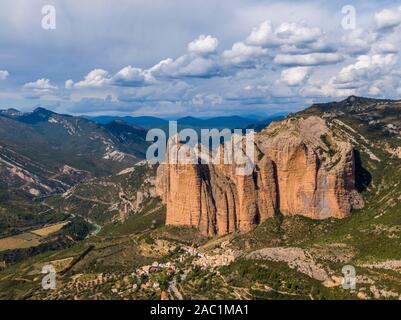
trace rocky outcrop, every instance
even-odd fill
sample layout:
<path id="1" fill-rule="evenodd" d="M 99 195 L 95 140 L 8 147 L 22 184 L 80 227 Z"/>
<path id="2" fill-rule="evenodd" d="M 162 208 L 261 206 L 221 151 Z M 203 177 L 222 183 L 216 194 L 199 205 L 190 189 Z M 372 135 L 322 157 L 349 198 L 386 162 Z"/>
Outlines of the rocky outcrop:
<path id="1" fill-rule="evenodd" d="M 167 163 L 159 166 L 157 177 L 157 191 L 167 207 L 166 225 L 184 225 L 196 227 L 205 235 L 221 235 L 236 231 L 248 231 L 279 211 L 284 215 L 301 215 L 316 219 L 331 217 L 342 218 L 348 216 L 354 204 L 361 202 L 355 189 L 354 162 L 354 154 L 351 144 L 331 130 L 322 118 L 316 117 L 304 118 L 291 118 L 271 125 L 255 137 L 255 165 L 250 175 L 237 175 L 237 163 L 226 164 L 222 161 L 216 164 L 193 164 Z M 170 151 L 167 156 L 168 160 L 178 156 Z M 178 145 L 174 153 L 187 146 Z"/>
<path id="2" fill-rule="evenodd" d="M 280 194 L 279 209 L 285 215 L 294 215 L 298 214 L 317 219 L 332 217 L 342 218 L 349 215 L 355 195 L 354 154 L 352 145 L 344 139 L 334 134 L 327 126 L 324 120 L 317 117 L 310 117 L 306 119 L 289 119 L 279 123 L 275 123 L 264 131 L 259 137 L 259 146 L 275 164 L 277 169 L 277 183 Z"/>
<path id="3" fill-rule="evenodd" d="M 328 274 L 324 267 L 316 261 L 313 255 L 309 252 L 300 248 L 294 247 L 273 247 L 271 248 L 265 248 L 258 250 L 252 252 L 247 255 L 247 258 L 252 259 L 258 259 L 274 261 L 279 262 L 285 262 L 289 267 L 305 274 L 314 279 L 321 281 L 328 279 Z"/>

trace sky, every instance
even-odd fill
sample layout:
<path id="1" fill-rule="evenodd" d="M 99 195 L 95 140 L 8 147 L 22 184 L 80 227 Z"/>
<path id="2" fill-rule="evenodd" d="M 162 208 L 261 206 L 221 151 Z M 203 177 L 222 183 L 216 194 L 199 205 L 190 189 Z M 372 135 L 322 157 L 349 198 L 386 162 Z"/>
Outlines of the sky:
<path id="1" fill-rule="evenodd" d="M 149 115 L 170 118 L 185 116 L 210 117 L 220 115 L 254 115 L 263 117 L 277 113 L 298 111 L 315 102 L 341 100 L 350 95 L 392 98 L 401 97 L 401 62 L 399 49 L 401 37 L 401 1 L 320 1 L 204 0 L 43 0 L 0 0 L 0 109 L 11 108 L 28 111 L 40 106 L 62 113 L 93 115 Z M 50 4 L 55 10 L 55 15 L 46 9 Z M 54 22 L 54 28 L 43 28 Z"/>

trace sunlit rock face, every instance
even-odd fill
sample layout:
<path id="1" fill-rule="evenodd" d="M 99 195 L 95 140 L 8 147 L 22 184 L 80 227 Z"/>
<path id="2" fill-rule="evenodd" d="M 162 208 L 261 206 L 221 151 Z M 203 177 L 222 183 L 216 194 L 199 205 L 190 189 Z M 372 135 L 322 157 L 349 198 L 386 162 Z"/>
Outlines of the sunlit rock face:
<path id="1" fill-rule="evenodd" d="M 166 225 L 181 225 L 197 227 L 204 235 L 222 235 L 236 231 L 248 231 L 279 211 L 284 215 L 301 215 L 315 219 L 321 219 L 331 217 L 342 218 L 348 216 L 355 203 L 361 204 L 360 196 L 355 189 L 355 177 L 353 148 L 346 138 L 335 133 L 328 127 L 323 119 L 314 116 L 306 118 L 291 118 L 273 124 L 255 136 L 255 153 L 253 170 L 247 175 L 238 175 L 236 163 L 224 164 L 222 155 L 218 164 L 180 164 L 167 162 L 159 166 L 157 176 L 157 191 L 167 207 Z M 184 145 L 179 145 L 174 152 L 178 152 Z M 170 151 L 167 155 L 168 161 L 173 156 Z"/>

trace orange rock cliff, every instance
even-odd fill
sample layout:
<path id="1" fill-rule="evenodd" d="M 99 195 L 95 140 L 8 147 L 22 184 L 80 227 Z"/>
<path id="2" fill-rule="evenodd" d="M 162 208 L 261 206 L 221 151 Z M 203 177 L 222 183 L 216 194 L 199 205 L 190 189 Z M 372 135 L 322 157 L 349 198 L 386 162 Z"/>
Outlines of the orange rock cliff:
<path id="1" fill-rule="evenodd" d="M 362 206 L 362 199 L 355 189 L 354 151 L 352 146 L 345 137 L 340 136 L 330 129 L 323 119 L 314 116 L 307 118 L 290 118 L 283 121 L 273 123 L 261 132 L 255 135 L 255 164 L 251 174 L 242 176 L 236 174 L 236 164 L 189 164 L 161 164 L 157 172 L 157 192 L 167 207 L 166 225 L 181 225 L 197 227 L 204 235 L 222 235 L 236 231 L 248 231 L 279 211 L 284 215 L 301 215 L 315 219 L 322 219 L 330 217 L 342 218 L 348 216 L 353 208 Z M 173 156 L 168 154 L 168 159 Z"/>

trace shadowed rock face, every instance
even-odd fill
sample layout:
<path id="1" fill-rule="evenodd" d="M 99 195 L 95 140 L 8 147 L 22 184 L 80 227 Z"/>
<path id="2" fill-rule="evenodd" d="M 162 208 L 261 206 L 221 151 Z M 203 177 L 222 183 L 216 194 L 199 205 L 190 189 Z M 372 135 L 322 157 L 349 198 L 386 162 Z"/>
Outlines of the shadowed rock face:
<path id="1" fill-rule="evenodd" d="M 252 174 L 243 176 L 236 174 L 236 164 L 197 164 L 164 164 L 159 166 L 157 177 L 157 190 L 167 207 L 167 217 L 166 224 L 194 226 L 206 235 L 221 235 L 236 231 L 248 231 L 279 211 L 284 215 L 301 215 L 316 219 L 332 217 L 341 218 L 348 216 L 355 203 L 361 204 L 360 195 L 355 191 L 354 158 L 352 145 L 344 138 L 337 135 L 328 128 L 324 120 L 318 117 L 293 118 L 274 123 L 257 135 L 255 139 L 255 164 Z M 173 155 L 168 154 L 168 159 Z"/>

